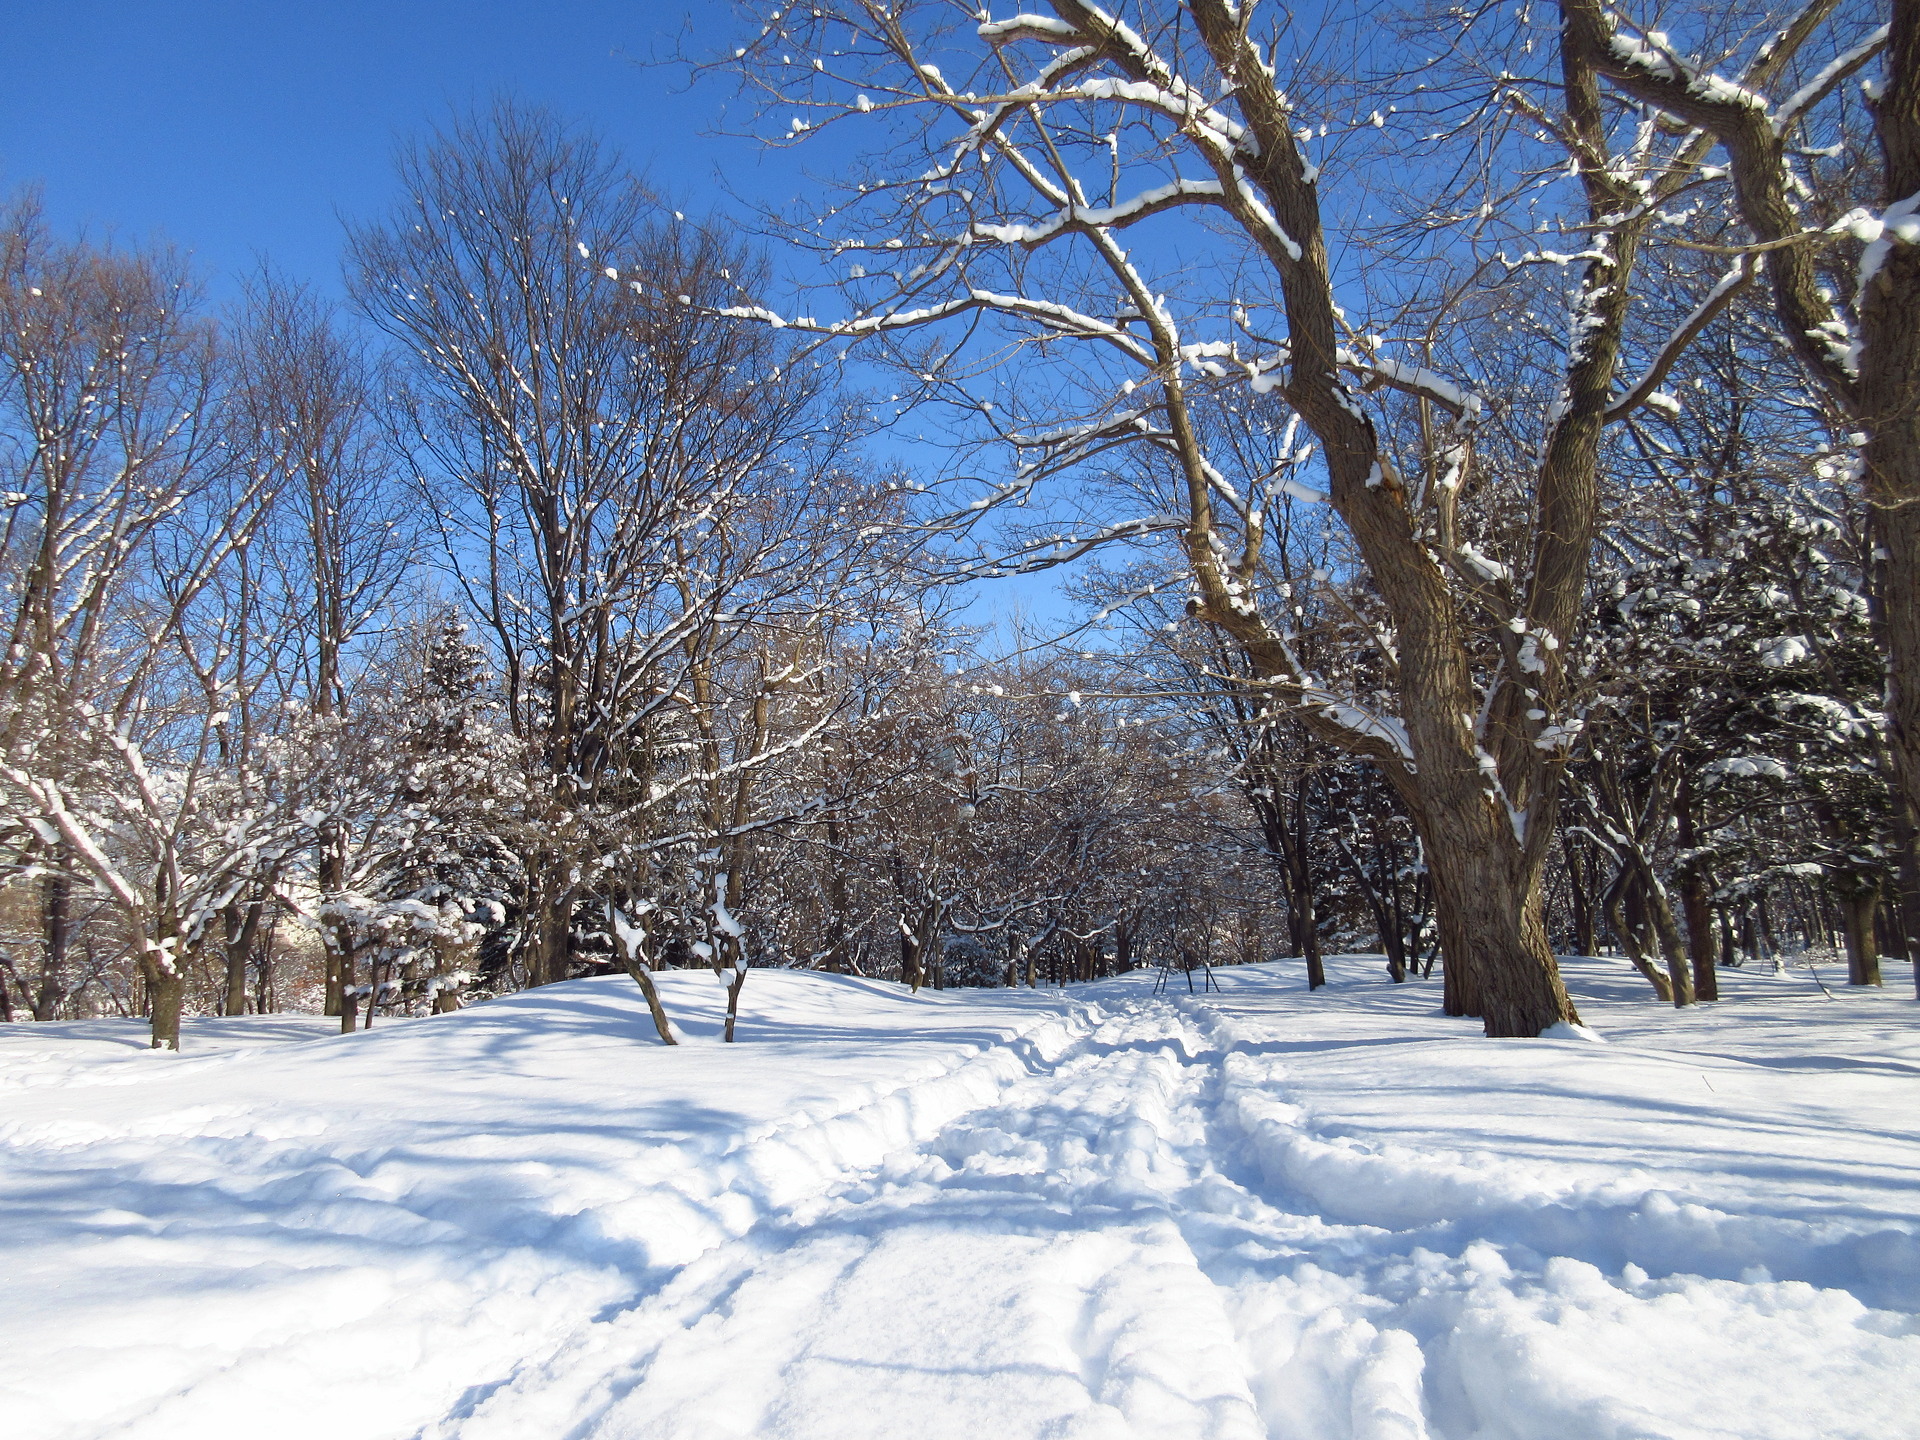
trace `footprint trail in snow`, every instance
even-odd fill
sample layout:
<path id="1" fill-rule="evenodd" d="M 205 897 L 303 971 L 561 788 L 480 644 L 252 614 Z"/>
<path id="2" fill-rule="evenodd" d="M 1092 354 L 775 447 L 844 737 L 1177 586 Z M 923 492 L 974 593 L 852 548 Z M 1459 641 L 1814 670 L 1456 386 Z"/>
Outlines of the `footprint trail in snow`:
<path id="1" fill-rule="evenodd" d="M 1910 1209 L 1920 1137 L 1910 1098 L 1920 1043 L 1893 996 L 1804 997 L 1763 977 L 1729 976 L 1736 999 L 1683 1018 L 1656 1011 L 1606 969 L 1569 967 L 1585 1011 L 1613 1041 L 1488 1042 L 1431 1012 L 1431 987 L 1388 987 L 1366 961 L 1336 961 L 1331 989 L 1310 997 L 1278 966 L 1225 972 L 1221 994 L 1154 996 L 1139 976 L 1058 992 L 920 996 L 848 978 L 758 972 L 745 1044 L 717 1045 L 720 999 L 693 974 L 664 977 L 689 1042 L 671 1053 L 639 1043 L 646 1012 L 619 982 L 582 981 L 342 1042 L 262 1023 L 171 1064 L 129 1050 L 114 1031 L 10 1027 L 0 1038 L 0 1205 L 13 1264 L 0 1279 L 0 1388 L 20 1440 L 244 1434 L 266 1414 L 284 1440 L 986 1439 L 1048 1437 L 1258 1440 L 1892 1439 L 1920 1412 L 1920 1243 Z"/>

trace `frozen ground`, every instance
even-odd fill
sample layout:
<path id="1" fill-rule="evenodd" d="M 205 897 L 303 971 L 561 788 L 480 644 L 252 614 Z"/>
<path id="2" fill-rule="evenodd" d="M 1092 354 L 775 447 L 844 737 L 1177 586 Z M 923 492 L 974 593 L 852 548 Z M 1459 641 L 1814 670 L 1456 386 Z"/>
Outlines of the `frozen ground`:
<path id="1" fill-rule="evenodd" d="M 12 1440 L 674 1437 L 886 1437 L 890 1440 L 1221 1436 L 1318 1440 L 1906 1437 L 1920 1432 L 1920 1008 L 1900 990 L 1825 998 L 1805 977 L 1729 976 L 1730 1001 L 1681 1016 L 1654 1005 L 1625 967 L 1575 961 L 1570 973 L 1587 1019 L 1610 1041 L 1491 1042 L 1436 1014 L 1437 984 L 1391 989 L 1369 963 L 1336 962 L 1331 990 L 1309 998 L 1281 966 L 1221 972 L 1220 995 L 1153 997 L 1150 975 L 1050 995 L 999 991 L 908 998 L 892 986 L 815 975 L 754 973 L 740 1046 L 713 1040 L 719 989 L 706 975 L 669 976 L 664 987 L 689 1043 L 658 1047 L 630 981 L 588 980 L 341 1040 L 302 1018 L 197 1022 L 180 1057 L 149 1055 L 128 1022 L 0 1027 L 0 1429 Z"/>

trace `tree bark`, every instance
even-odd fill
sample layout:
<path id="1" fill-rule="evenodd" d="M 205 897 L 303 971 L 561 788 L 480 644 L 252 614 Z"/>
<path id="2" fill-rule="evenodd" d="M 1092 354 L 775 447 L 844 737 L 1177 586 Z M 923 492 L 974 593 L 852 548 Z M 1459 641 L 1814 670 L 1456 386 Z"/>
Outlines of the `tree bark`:
<path id="1" fill-rule="evenodd" d="M 677 1045 L 677 1040 L 672 1033 L 668 1018 L 649 967 L 643 963 L 623 956 L 623 964 L 640 989 L 647 1004 L 651 1018 L 661 1041 L 667 1045 Z"/>
<path id="2" fill-rule="evenodd" d="M 1716 940 L 1713 929 L 1709 888 L 1702 860 L 1697 854 L 1698 838 L 1694 793 L 1687 770 L 1683 768 L 1676 793 L 1676 840 L 1685 854 L 1680 875 L 1682 909 L 1685 921 L 1687 949 L 1692 968 L 1695 998 L 1700 1001 L 1717 1001 Z"/>
<path id="3" fill-rule="evenodd" d="M 1628 899 L 1633 882 L 1630 872 L 1623 871 L 1609 890 L 1604 902 L 1612 928 L 1632 964 L 1650 983 L 1658 1000 L 1664 1003 L 1672 1003 L 1674 996 L 1673 984 L 1649 958 L 1643 930 L 1629 910 Z"/>
<path id="4" fill-rule="evenodd" d="M 1573 837 L 1564 832 L 1561 836 L 1564 860 L 1568 879 L 1570 907 L 1573 913 L 1576 951 L 1585 956 L 1595 956 L 1598 951 L 1595 916 L 1597 901 L 1593 893 L 1592 863 L 1573 842 Z"/>
<path id="5" fill-rule="evenodd" d="M 144 963 L 151 1011 L 151 1048 L 178 1051 L 181 1047 L 180 1035 L 185 986 L 185 975 L 178 969 L 164 969 L 150 961 Z"/>
<path id="6" fill-rule="evenodd" d="M 48 1021 L 57 1018 L 59 1004 L 65 999 L 66 961 L 71 942 L 71 876 L 57 868 L 44 875 L 41 883 L 45 955 L 40 984 L 32 1000 L 32 1013 L 36 1021 Z M 58 847 L 54 857 L 57 866 L 64 847 Z"/>
<path id="7" fill-rule="evenodd" d="M 1858 414 L 1868 438 L 1863 455 L 1866 492 L 1879 545 L 1885 552 L 1881 623 L 1888 668 L 1888 716 L 1897 772 L 1910 814 L 1920 816 L 1920 246 L 1885 238 L 1881 262 L 1859 296 L 1860 332 Z M 1872 107 L 1883 159 L 1886 203 L 1890 206 L 1920 201 L 1920 0 L 1892 0 L 1885 87 Z"/>
<path id="8" fill-rule="evenodd" d="M 225 947 L 225 992 L 221 1013 L 228 1016 L 244 1015 L 247 1008 L 247 966 L 257 939 L 265 904 L 263 898 L 257 897 L 247 901 L 237 901 L 228 907 L 223 918 L 226 932 Z"/>
<path id="9" fill-rule="evenodd" d="M 1875 920 L 1880 898 L 1878 882 L 1855 882 L 1837 890 L 1848 962 L 1848 984 L 1855 986 L 1879 986 L 1883 984 Z"/>
<path id="10" fill-rule="evenodd" d="M 352 982 L 352 960 L 354 941 L 349 927 L 336 918 L 329 918 L 323 913 L 320 929 L 324 955 L 324 1015 L 343 1017 L 342 1033 L 352 1031 L 351 1006 L 347 1003 L 345 992 Z M 342 852 L 343 840 L 337 822 L 329 821 L 321 828 L 316 882 L 323 902 L 343 891 L 345 884 L 345 862 Z"/>

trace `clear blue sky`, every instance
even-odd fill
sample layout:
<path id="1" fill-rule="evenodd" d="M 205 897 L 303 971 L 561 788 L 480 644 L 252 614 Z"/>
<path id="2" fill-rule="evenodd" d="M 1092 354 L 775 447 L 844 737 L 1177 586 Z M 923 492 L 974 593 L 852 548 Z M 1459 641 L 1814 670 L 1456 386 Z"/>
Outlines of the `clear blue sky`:
<path id="1" fill-rule="evenodd" d="M 461 107 L 505 91 L 594 123 L 653 179 L 698 212 L 720 201 L 715 172 L 749 195 L 782 201 L 799 187 L 788 156 L 765 158 L 749 142 L 703 138 L 722 114 L 724 89 L 675 94 L 678 77 L 634 62 L 669 46 L 692 15 L 717 44 L 727 6 L 671 0 L 181 0 L 0 0 L 0 188 L 41 181 L 54 224 L 139 237 L 160 234 L 193 251 L 220 293 L 262 253 L 289 274 L 338 291 L 339 215 L 366 216 L 393 197 L 389 161 L 393 139 Z"/>
<path id="2" fill-rule="evenodd" d="M 368 218 L 397 198 L 390 165 L 393 142 L 461 108 L 507 92 L 593 124 L 690 214 L 727 205 L 726 190 L 781 205 L 805 189 L 799 155 L 764 152 L 745 139 L 714 137 L 731 90 L 717 82 L 687 94 L 679 73 L 636 63 L 669 50 L 693 22 L 691 46 L 716 49 L 731 32 L 730 6 L 715 0 L 382 0 L 0 0 L 0 192 L 38 181 L 56 229 L 170 239 L 192 253 L 217 300 L 264 257 L 284 273 L 338 296 L 342 217 Z M 1062 613 L 1049 574 L 975 587 L 970 617 L 982 620 L 1024 604 L 1045 622 Z"/>

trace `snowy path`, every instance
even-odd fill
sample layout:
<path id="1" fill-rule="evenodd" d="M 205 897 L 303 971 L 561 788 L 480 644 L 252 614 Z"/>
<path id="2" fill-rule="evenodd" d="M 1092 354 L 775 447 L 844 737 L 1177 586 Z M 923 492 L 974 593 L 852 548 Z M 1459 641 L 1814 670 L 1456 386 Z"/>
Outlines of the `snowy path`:
<path id="1" fill-rule="evenodd" d="M 28 1400 L 26 1438 L 253 1434 L 424 1437 L 1263 1437 L 1903 1437 L 1920 1411 L 1919 1126 L 1911 1003 L 1884 995 L 1821 1003 L 1757 976 L 1739 1002 L 1676 1018 L 1596 973 L 1583 1004 L 1617 1043 L 1490 1044 L 1429 1013 L 1431 993 L 1391 992 L 1359 968 L 1311 1000 L 1264 966 L 1226 975 L 1223 995 L 1154 997 L 1136 977 L 1058 997 L 991 993 L 908 1002 L 883 988 L 802 976 L 756 976 L 762 1031 L 734 1053 L 700 1041 L 713 997 L 683 981 L 674 1001 L 696 1039 L 679 1054 L 635 1047 L 610 1017 L 641 1018 L 625 990 L 599 982 L 366 1037 L 168 1062 L 119 1055 L 14 1057 L 0 1032 L 0 1083 L 59 1100 L 0 1128 L 19 1295 L 0 1317 L 0 1386 Z"/>

